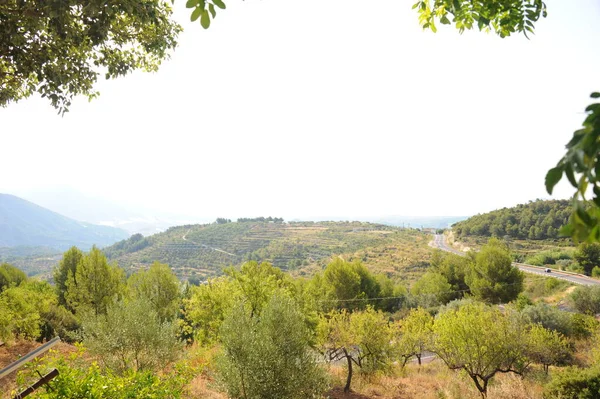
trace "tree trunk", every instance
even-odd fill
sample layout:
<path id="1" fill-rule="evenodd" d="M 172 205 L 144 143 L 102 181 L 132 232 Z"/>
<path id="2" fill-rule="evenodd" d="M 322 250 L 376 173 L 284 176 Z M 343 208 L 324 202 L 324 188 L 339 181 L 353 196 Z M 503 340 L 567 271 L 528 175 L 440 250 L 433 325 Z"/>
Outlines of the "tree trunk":
<path id="1" fill-rule="evenodd" d="M 347 352 L 346 348 L 342 348 L 348 364 L 348 372 L 346 384 L 344 388 L 344 392 L 347 393 L 350 391 L 351 379 L 352 379 L 353 369 L 351 357 L 349 353 Z"/>
<path id="2" fill-rule="evenodd" d="M 422 363 L 421 358 L 422 355 L 421 354 L 417 354 L 416 356 L 418 361 L 418 365 L 421 366 Z"/>
<path id="3" fill-rule="evenodd" d="M 488 379 L 482 379 L 482 382 L 480 382 L 477 376 L 478 375 L 470 375 L 475 384 L 483 399 L 487 399 L 487 391 Z"/>

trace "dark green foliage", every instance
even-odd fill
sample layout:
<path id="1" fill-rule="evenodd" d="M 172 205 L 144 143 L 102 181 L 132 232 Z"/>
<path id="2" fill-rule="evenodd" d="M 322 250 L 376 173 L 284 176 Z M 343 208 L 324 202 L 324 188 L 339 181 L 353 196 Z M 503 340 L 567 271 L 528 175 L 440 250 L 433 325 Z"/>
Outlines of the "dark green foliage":
<path id="1" fill-rule="evenodd" d="M 466 275 L 466 282 L 469 287 L 471 293 L 476 299 L 491 303 L 506 303 L 516 299 L 518 295 L 523 289 L 524 274 L 516 267 L 512 266 L 512 261 L 507 247 L 496 239 L 491 239 L 481 250 L 476 256 L 475 263 Z"/>
<path id="2" fill-rule="evenodd" d="M 0 107 L 27 97 L 37 91 L 62 113 L 67 111 L 73 96 L 82 94 L 92 98 L 99 94 L 92 89 L 99 75 L 103 73 L 107 79 L 125 75 L 136 69 L 154 71 L 176 45 L 176 38 L 181 29 L 171 18 L 170 4 L 161 0 L 148 0 L 142 3 L 129 0 L 120 0 L 107 3 L 94 1 L 44 2 L 20 2 L 16 0 L 0 1 L 0 88 Z"/>
<path id="3" fill-rule="evenodd" d="M 471 236 L 500 237 L 508 236 L 512 238 L 537 240 L 558 238 L 560 228 L 568 223 L 572 210 L 570 201 L 564 200 L 552 200 L 548 201 L 539 200 L 511 208 L 505 208 L 487 213 L 474 216 L 464 221 L 459 222 L 453 225 L 453 229 L 459 237 Z"/>
<path id="4" fill-rule="evenodd" d="M 221 337 L 223 345 L 223 353 L 216 363 L 220 381 L 231 398 L 258 399 L 302 399 L 318 396 L 325 390 L 325 372 L 318 366 L 315 355 L 310 351 L 311 334 L 306 325 L 304 316 L 294 301 L 286 296 L 276 295 L 267 303 L 259 317 L 253 316 L 239 303 L 224 321 L 221 330 Z"/>
<path id="5" fill-rule="evenodd" d="M 84 255 L 77 247 L 74 246 L 64 253 L 62 258 L 58 265 L 55 268 L 53 274 L 58 296 L 59 305 L 67 306 L 67 302 L 65 298 L 65 293 L 67 289 L 67 282 L 70 278 L 74 280 L 78 264 L 80 263 Z"/>
<path id="6" fill-rule="evenodd" d="M 222 218 L 217 218 L 216 221 L 217 224 L 222 224 L 231 223 L 231 220 L 230 219 Z"/>
<path id="7" fill-rule="evenodd" d="M 2 263 L 0 266 L 0 292 L 12 286 L 17 286 L 27 279 L 26 274 L 19 269 L 7 263 Z"/>
<path id="8" fill-rule="evenodd" d="M 557 166 L 549 170 L 546 176 L 546 189 L 551 195 L 555 185 L 559 182 L 564 174 L 569 182 L 576 190 L 573 197 L 572 217 L 569 224 L 562 231 L 565 235 L 569 235 L 576 241 L 600 241 L 600 119 L 600 103 L 595 102 L 588 106 L 585 111 L 587 115 L 582 128 L 574 132 L 573 137 L 567 145 L 567 151 L 564 157 L 558 162 Z M 593 100 L 600 98 L 600 93 L 595 92 L 590 95 Z M 587 203 L 585 199 L 591 191 L 592 202 Z"/>
<path id="9" fill-rule="evenodd" d="M 323 310 L 338 309 L 346 309 L 350 310 L 365 309 L 368 303 L 378 309 L 389 311 L 396 311 L 401 300 L 389 300 L 361 301 L 364 299 L 393 297 L 398 291 L 391 280 L 384 275 L 376 275 L 372 273 L 359 261 L 350 262 L 338 257 L 331 261 L 322 273 L 317 273 L 309 284 L 309 290 L 320 302 L 320 306 Z"/>
<path id="10" fill-rule="evenodd" d="M 574 258 L 583 269 L 586 275 L 591 275 L 593 268 L 600 266 L 600 243 L 596 242 L 592 243 L 584 243 L 580 245 L 575 254 Z"/>
<path id="11" fill-rule="evenodd" d="M 586 369 L 575 367 L 568 367 L 553 374 L 553 378 L 545 388 L 544 393 L 544 398 L 549 399 L 559 398 L 564 399 L 597 399 L 600 395 L 600 369 L 597 367 Z"/>
<path id="12" fill-rule="evenodd" d="M 115 258 L 124 254 L 139 251 L 145 248 L 151 244 L 150 240 L 142 235 L 138 233 L 133 235 L 127 239 L 120 241 L 109 247 L 103 250 L 105 254 L 108 258 Z"/>

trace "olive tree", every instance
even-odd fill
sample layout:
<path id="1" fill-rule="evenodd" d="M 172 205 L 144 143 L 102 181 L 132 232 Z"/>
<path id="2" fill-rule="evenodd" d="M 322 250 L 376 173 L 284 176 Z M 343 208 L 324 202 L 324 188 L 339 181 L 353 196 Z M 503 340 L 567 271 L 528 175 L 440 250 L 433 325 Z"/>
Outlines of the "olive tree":
<path id="1" fill-rule="evenodd" d="M 318 364 L 315 354 L 310 348 L 312 334 L 306 325 L 304 316 L 296 302 L 288 296 L 278 292 L 267 303 L 259 314 L 253 314 L 241 303 L 237 303 L 223 322 L 221 329 L 222 353 L 217 360 L 218 379 L 231 398 L 256 399 L 301 399 L 320 395 L 326 388 L 325 372 Z"/>

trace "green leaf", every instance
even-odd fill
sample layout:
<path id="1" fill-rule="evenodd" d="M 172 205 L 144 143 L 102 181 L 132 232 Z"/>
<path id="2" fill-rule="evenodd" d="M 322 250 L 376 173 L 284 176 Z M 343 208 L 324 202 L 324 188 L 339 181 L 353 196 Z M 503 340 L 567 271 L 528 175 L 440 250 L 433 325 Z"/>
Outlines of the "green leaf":
<path id="1" fill-rule="evenodd" d="M 441 17 L 440 22 L 443 24 L 447 25 L 451 24 L 450 20 L 445 16 L 447 15 L 445 15 Z"/>
<path id="2" fill-rule="evenodd" d="M 186 4 L 186 8 L 194 8 L 198 4 L 198 0 L 187 0 Z"/>
<path id="3" fill-rule="evenodd" d="M 595 197 L 594 195 L 593 201 L 596 205 L 600 207 L 600 189 L 598 186 L 594 185 L 593 190 Z"/>
<path id="4" fill-rule="evenodd" d="M 557 183 L 561 180 L 563 172 L 563 167 L 561 166 L 557 166 L 557 167 L 550 169 L 547 173 L 545 180 L 545 185 L 548 193 L 551 195 L 554 187 Z"/>
<path id="5" fill-rule="evenodd" d="M 193 22 L 197 20 L 199 18 L 203 11 L 200 7 L 196 7 L 192 13 L 191 16 L 191 21 Z"/>
<path id="6" fill-rule="evenodd" d="M 596 103 L 588 106 L 585 110 L 587 112 L 593 112 L 599 109 L 600 109 L 600 103 Z"/>
<path id="7" fill-rule="evenodd" d="M 600 93 L 598 92 L 594 92 L 591 94 L 591 98 L 600 98 Z"/>
<path id="8" fill-rule="evenodd" d="M 216 16 L 216 12 L 215 8 L 213 4 L 209 4 L 209 11 L 212 16 L 213 20 Z"/>
<path id="9" fill-rule="evenodd" d="M 594 224 L 593 220 L 587 212 L 581 207 L 576 207 L 576 212 L 577 216 L 588 226 L 593 228 Z"/>
<path id="10" fill-rule="evenodd" d="M 578 188 L 578 185 L 576 180 L 574 174 L 571 164 L 567 164 L 565 168 L 565 174 L 567 177 L 567 178 L 573 187 Z"/>
<path id="11" fill-rule="evenodd" d="M 222 9 L 226 9 L 226 7 L 225 3 L 221 0 L 212 0 L 213 4 L 219 8 Z"/>
<path id="12" fill-rule="evenodd" d="M 209 13 L 207 10 L 203 10 L 200 20 L 201 25 L 204 29 L 208 29 L 210 25 L 210 18 Z"/>

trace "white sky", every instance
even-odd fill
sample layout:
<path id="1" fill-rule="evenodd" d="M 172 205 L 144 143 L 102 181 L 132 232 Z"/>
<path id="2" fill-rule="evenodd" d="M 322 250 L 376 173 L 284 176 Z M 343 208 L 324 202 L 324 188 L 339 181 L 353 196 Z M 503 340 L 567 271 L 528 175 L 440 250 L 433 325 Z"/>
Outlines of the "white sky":
<path id="1" fill-rule="evenodd" d="M 501 39 L 491 34 L 472 32 L 461 35 L 453 28 L 440 29 L 437 34 L 421 31 L 411 1 L 383 0 L 368 3 L 356 0 L 325 0 L 315 3 L 298 0 L 229 0 L 208 31 L 189 21 L 184 1 L 175 1 L 176 16 L 186 29 L 172 58 L 155 74 L 136 73 L 127 77 L 99 83 L 100 98 L 91 102 L 79 98 L 62 119 L 46 101 L 34 97 L 0 110 L 0 191 L 17 194 L 64 185 L 123 203 L 202 216 L 227 216 L 280 215 L 284 217 L 410 215 L 468 215 L 545 197 L 544 173 L 558 161 L 573 131 L 581 125 L 591 91 L 600 90 L 600 3 L 596 0 L 548 1 L 549 18 L 539 22 L 531 41 L 519 36 Z M 572 191 L 562 182 L 557 197 L 567 197 Z"/>

